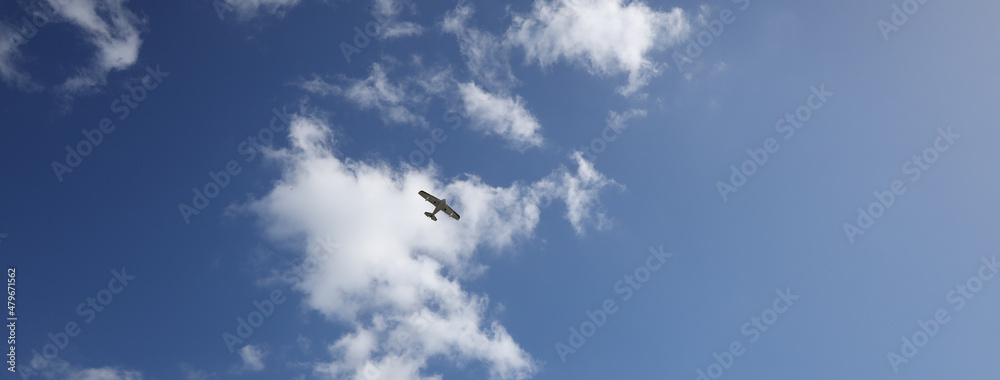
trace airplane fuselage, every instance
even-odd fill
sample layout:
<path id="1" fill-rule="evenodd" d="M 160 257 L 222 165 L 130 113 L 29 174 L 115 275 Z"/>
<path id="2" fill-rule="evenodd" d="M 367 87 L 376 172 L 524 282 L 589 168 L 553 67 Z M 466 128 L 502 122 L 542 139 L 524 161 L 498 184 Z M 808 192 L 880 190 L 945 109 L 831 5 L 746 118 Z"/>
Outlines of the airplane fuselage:
<path id="1" fill-rule="evenodd" d="M 436 214 L 440 211 L 444 211 L 447 215 L 456 220 L 460 219 L 459 214 L 454 211 L 447 203 L 447 199 L 439 199 L 428 193 L 422 190 L 417 193 L 434 206 L 433 212 L 424 212 L 425 216 L 435 221 L 437 220 Z"/>
<path id="2" fill-rule="evenodd" d="M 436 206 L 435 209 L 431 215 L 433 215 L 440 211 L 444 210 L 447 206 L 446 200 L 442 198 Z"/>

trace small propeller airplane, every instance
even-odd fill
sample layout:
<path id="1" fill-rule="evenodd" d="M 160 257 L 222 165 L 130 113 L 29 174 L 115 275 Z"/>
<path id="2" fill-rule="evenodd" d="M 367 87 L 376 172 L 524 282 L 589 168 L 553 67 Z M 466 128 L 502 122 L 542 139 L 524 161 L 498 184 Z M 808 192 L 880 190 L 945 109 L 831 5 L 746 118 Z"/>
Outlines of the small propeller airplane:
<path id="1" fill-rule="evenodd" d="M 435 214 L 440 211 L 444 211 L 448 215 L 455 219 L 455 220 L 459 220 L 460 218 L 459 214 L 455 212 L 452 208 L 448 206 L 445 199 L 439 199 L 431 195 L 426 192 L 421 190 L 417 193 L 420 195 L 426 200 L 436 207 L 433 212 L 425 212 L 424 214 L 432 220 L 437 221 Z"/>

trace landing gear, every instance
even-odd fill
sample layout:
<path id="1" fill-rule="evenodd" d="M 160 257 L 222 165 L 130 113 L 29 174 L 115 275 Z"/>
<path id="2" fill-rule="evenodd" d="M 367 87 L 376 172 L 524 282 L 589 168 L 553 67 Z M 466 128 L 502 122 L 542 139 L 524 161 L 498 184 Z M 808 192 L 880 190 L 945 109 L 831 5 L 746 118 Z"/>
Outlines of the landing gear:
<path id="1" fill-rule="evenodd" d="M 435 215 L 429 212 L 428 212 L 423 213 L 432 220 L 435 221 L 437 221 L 437 219 Z"/>

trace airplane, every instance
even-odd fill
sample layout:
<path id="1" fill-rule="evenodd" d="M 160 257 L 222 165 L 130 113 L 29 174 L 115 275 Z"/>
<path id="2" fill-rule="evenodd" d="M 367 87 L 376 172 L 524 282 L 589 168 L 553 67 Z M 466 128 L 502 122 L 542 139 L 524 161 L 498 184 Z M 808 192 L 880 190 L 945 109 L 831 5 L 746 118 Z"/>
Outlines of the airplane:
<path id="1" fill-rule="evenodd" d="M 426 200 L 435 206 L 434 212 L 425 212 L 424 214 L 432 220 L 437 221 L 435 214 L 440 211 L 444 211 L 448 215 L 456 220 L 460 220 L 460 216 L 451 208 L 447 204 L 445 199 L 439 199 L 431 195 L 426 192 L 421 190 L 417 193 L 420 195 Z"/>

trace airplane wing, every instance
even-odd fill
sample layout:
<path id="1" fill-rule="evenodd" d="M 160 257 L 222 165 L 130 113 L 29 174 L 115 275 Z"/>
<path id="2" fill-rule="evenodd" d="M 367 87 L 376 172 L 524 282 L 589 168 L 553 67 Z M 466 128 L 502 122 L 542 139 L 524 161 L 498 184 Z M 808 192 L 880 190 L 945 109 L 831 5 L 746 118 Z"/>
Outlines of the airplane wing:
<path id="1" fill-rule="evenodd" d="M 421 190 L 417 193 L 420 195 L 426 200 L 432 204 L 436 206 L 438 204 L 439 200 L 439 199 L 431 195 L 426 192 Z"/>
<path id="2" fill-rule="evenodd" d="M 458 215 L 451 207 L 446 207 L 442 209 L 446 214 L 450 216 L 456 220 L 460 219 L 459 213 Z"/>

